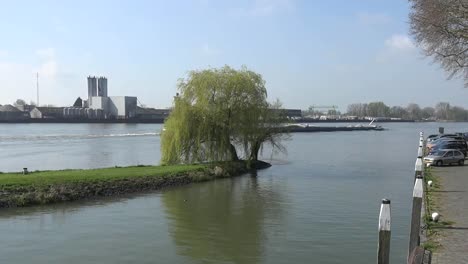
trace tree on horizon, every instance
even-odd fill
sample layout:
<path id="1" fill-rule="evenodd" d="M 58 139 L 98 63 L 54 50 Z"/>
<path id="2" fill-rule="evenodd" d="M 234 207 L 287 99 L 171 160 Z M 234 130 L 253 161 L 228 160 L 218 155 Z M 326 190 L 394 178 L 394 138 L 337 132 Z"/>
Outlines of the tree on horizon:
<path id="1" fill-rule="evenodd" d="M 465 0 L 409 0 L 411 7 L 410 19 L 411 29 L 411 33 L 417 43 L 423 50 L 425 55 L 434 59 L 434 61 L 440 64 L 444 70 L 448 72 L 450 78 L 457 76 L 464 78 L 465 87 L 468 87 L 468 2 Z"/>

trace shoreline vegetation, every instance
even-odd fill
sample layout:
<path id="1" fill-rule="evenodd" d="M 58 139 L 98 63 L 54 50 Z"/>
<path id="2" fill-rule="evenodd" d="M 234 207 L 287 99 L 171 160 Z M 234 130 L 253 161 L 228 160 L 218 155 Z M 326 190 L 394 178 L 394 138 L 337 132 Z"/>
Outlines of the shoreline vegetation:
<path id="1" fill-rule="evenodd" d="M 253 162 L 238 161 L 234 162 L 221 162 L 205 164 L 183 165 L 138 166 L 80 170 L 35 171 L 25 175 L 18 173 L 0 173 L 0 208 L 31 206 L 101 197 L 108 196 L 116 196 L 131 193 L 159 190 L 168 187 L 172 187 L 224 178 L 239 176 L 249 172 L 270 167 L 269 163 L 261 161 Z"/>
<path id="2" fill-rule="evenodd" d="M 432 212 L 440 211 L 439 196 L 437 194 L 442 188 L 439 177 L 438 175 L 433 173 L 432 169 L 426 167 L 425 170 L 424 183 L 427 187 L 428 181 L 432 181 L 432 188 L 425 187 L 424 198 L 425 209 L 424 218 L 424 222 L 426 227 L 425 234 L 425 241 L 422 245 L 424 249 L 432 251 L 433 253 L 441 247 L 440 241 L 440 229 L 452 226 L 453 222 L 449 220 L 440 221 L 436 222 L 432 221 L 431 216 Z"/>

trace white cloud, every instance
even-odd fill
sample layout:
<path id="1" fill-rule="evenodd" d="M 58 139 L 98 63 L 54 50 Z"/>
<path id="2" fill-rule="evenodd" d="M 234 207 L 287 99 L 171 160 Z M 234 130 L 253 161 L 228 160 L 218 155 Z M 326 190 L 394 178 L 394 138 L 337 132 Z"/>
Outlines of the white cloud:
<path id="1" fill-rule="evenodd" d="M 397 34 L 395 34 L 386 40 L 385 41 L 385 45 L 389 48 L 397 50 L 412 50 L 415 46 L 411 39 L 406 35 Z"/>
<path id="2" fill-rule="evenodd" d="M 380 25 L 389 23 L 392 19 L 387 15 L 383 13 L 376 13 L 364 12 L 360 12 L 356 14 L 356 15 L 358 22 L 359 22 L 366 25 Z"/>

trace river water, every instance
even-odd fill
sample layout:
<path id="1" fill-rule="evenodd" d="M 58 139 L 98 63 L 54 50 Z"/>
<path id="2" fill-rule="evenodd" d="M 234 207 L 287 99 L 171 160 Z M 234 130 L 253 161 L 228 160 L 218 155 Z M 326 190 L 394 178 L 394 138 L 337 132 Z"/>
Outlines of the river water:
<path id="1" fill-rule="evenodd" d="M 271 263 L 375 263 L 377 248 L 377 230 L 380 202 L 382 198 L 390 198 L 392 203 L 392 226 L 391 263 L 405 263 L 407 251 L 414 166 L 418 144 L 419 132 L 435 133 L 439 126 L 444 126 L 447 132 L 468 131 L 468 123 L 395 123 L 383 125 L 389 130 L 379 131 L 292 134 L 286 145 L 289 153 L 272 156 L 265 152 L 264 158 L 270 160 L 273 166 L 256 174 L 173 188 L 144 194 L 44 206 L 0 210 L 0 263 Z M 159 160 L 159 139 L 160 125 L 141 124 L 0 124 L 0 171 L 19 171 L 24 167 L 34 170 L 105 167 L 144 164 L 157 164 Z"/>

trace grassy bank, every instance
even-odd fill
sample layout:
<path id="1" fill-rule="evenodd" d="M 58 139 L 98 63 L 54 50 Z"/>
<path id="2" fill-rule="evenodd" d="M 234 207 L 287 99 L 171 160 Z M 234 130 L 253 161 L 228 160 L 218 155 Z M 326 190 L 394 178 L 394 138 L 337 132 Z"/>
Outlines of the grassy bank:
<path id="1" fill-rule="evenodd" d="M 449 221 L 442 221 L 436 222 L 432 221 L 431 216 L 432 212 L 439 212 L 438 203 L 437 205 L 438 197 L 438 193 L 441 189 L 441 185 L 439 177 L 432 172 L 432 168 L 428 167 L 430 168 L 425 168 L 425 187 L 429 181 L 432 181 L 432 187 L 426 187 L 424 193 L 425 211 L 424 223 L 426 227 L 426 235 L 427 241 L 423 245 L 424 248 L 433 252 L 438 249 L 441 245 L 438 241 L 439 231 L 441 227 L 447 227 L 452 225 L 453 223 Z"/>
<path id="2" fill-rule="evenodd" d="M 43 171 L 31 172 L 25 176 L 19 173 L 0 173 L 0 207 L 14 207 L 84 199 L 92 197 L 116 195 L 144 191 L 155 190 L 166 187 L 182 185 L 190 183 L 240 175 L 249 171 L 245 162 L 228 162 L 223 163 L 196 165 L 150 166 L 120 167 L 100 169 L 79 170 Z"/>

